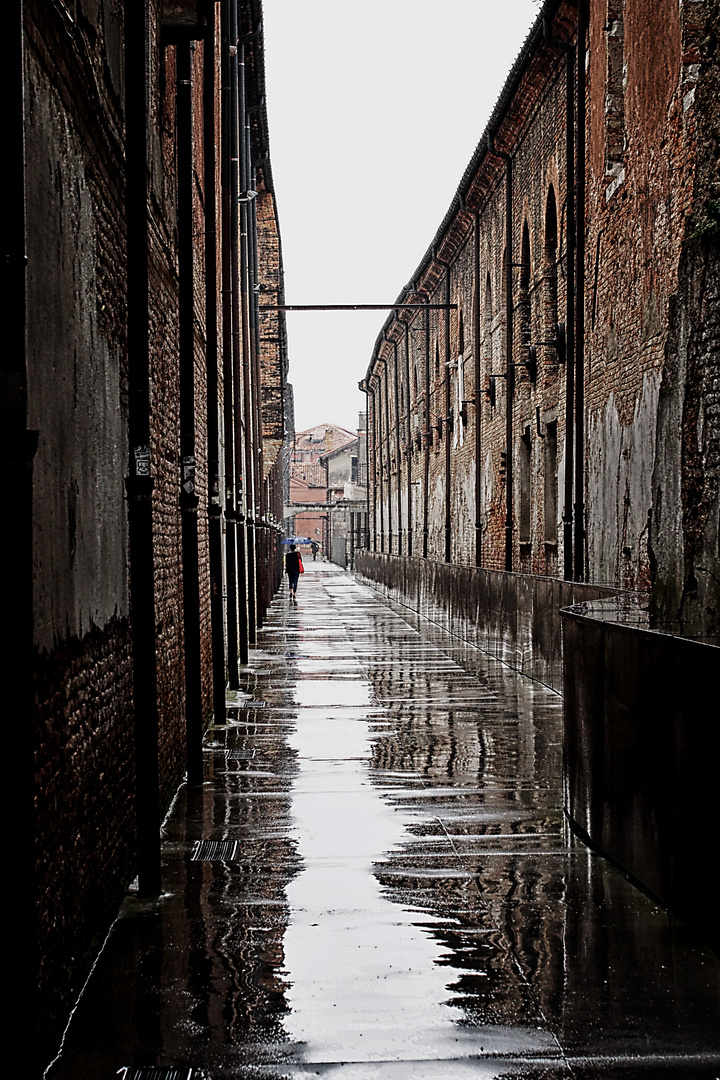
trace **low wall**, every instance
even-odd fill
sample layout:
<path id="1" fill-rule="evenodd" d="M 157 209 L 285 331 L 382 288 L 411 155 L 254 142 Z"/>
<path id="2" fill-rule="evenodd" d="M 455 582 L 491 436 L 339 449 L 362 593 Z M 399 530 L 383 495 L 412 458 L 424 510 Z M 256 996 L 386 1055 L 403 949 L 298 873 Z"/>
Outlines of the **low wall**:
<path id="1" fill-rule="evenodd" d="M 720 647 L 650 627 L 649 615 L 636 598 L 614 594 L 614 590 L 550 579 L 362 551 L 356 553 L 356 574 L 388 596 L 522 672 L 564 694 L 563 784 L 565 809 L 575 828 L 667 907 L 700 926 L 703 936 L 718 946 L 717 904 L 708 857 L 717 847 L 720 813 L 715 787 L 720 748 L 720 724 L 717 717 L 717 677 L 720 670 Z"/>
<path id="2" fill-rule="evenodd" d="M 638 610 L 622 611 L 611 601 L 581 605 L 562 612 L 565 661 L 564 779 L 566 812 L 584 834 L 667 906 L 689 920 L 702 922 L 705 933 L 718 942 L 716 893 L 707 856 L 717 849 L 720 815 L 715 787 L 720 746 L 716 682 L 720 669 L 720 647 L 651 629 L 646 615 Z"/>
<path id="3" fill-rule="evenodd" d="M 554 578 L 526 575 L 358 550 L 354 561 L 357 575 L 392 599 L 407 606 L 452 633 L 503 661 L 516 670 L 562 692 L 562 650 L 560 608 L 613 594 L 615 590 L 594 586 L 565 582 Z"/>

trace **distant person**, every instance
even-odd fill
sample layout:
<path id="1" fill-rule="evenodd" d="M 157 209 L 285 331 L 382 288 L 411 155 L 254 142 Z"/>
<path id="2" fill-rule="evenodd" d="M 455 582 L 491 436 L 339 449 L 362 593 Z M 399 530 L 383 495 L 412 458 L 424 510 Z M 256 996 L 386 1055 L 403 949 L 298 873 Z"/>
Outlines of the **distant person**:
<path id="1" fill-rule="evenodd" d="M 292 544 L 285 557 L 285 570 L 288 576 L 289 582 L 289 589 L 290 599 L 296 599 L 297 584 L 299 576 L 302 571 L 302 561 L 299 553 L 296 549 L 296 545 Z"/>
<path id="2" fill-rule="evenodd" d="M 312 541 L 310 547 L 311 545 L 312 556 L 314 562 L 316 559 L 317 553 L 319 549 L 317 542 Z"/>

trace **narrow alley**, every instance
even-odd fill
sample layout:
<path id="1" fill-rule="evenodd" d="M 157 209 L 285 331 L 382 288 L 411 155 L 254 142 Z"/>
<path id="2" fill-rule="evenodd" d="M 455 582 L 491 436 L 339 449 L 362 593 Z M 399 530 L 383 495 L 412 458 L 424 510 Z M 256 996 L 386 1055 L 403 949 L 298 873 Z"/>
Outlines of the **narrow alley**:
<path id="1" fill-rule="evenodd" d="M 717 1077 L 720 1069 L 719 958 L 567 830 L 561 795 L 561 697 L 404 610 L 394 609 L 336 565 L 311 562 L 292 604 L 285 585 L 274 600 L 247 669 L 243 690 L 229 697 L 226 722 L 206 732 L 203 788 L 182 787 L 163 828 L 163 892 L 158 900 L 128 895 L 69 1024 L 60 1053 L 46 1074 L 51 1080 L 94 1078 L 299 1078 L 308 1076 L 418 1080 L 493 1077 L 558 1078 Z"/>

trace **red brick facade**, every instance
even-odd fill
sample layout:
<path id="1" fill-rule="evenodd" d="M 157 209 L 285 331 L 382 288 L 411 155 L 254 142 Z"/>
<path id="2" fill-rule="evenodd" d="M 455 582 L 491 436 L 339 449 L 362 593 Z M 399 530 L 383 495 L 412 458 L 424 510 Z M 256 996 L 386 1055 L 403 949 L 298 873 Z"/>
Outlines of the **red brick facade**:
<path id="1" fill-rule="evenodd" d="M 549 0 L 543 6 L 454 199 L 423 261 L 398 301 L 414 305 L 387 318 L 367 372 L 371 535 L 374 550 L 451 562 L 656 591 L 664 619 L 696 618 L 707 633 L 717 632 L 717 433 L 712 370 L 717 338 L 710 301 L 717 284 L 717 122 L 716 4 L 597 0 L 579 5 Z M 689 303 L 712 319 L 692 370 L 678 321 Z M 686 284 L 701 264 L 703 277 L 691 301 Z M 703 508 L 695 514 L 690 487 Z M 684 423 L 687 434 L 684 450 L 678 438 Z M 698 520 L 691 543 L 689 518 Z"/>
<path id="2" fill-rule="evenodd" d="M 262 294 L 282 299 L 282 261 L 269 158 L 259 0 L 239 4 L 109 3 L 100 5 L 24 2 L 23 62 L 16 67 L 25 144 L 13 143 L 20 204 L 9 210 L 25 220 L 18 290 L 22 363 L 4 359 L 1 402 L 4 423 L 21 449 L 38 442 L 31 469 L 18 472 L 19 535 L 7 605 L 29 633 L 5 659 L 20 674 L 10 695 L 17 727 L 34 733 L 19 756 L 35 853 L 35 903 L 39 1000 L 27 1011 L 43 1020 L 37 1055 L 49 1054 L 123 893 L 136 873 L 145 893 L 160 888 L 159 823 L 186 772 L 196 781 L 202 729 L 218 711 L 223 718 L 226 684 L 233 684 L 281 576 L 283 406 L 287 369 L 284 315 L 258 311 Z M 32 677 L 32 696 L 21 681 L 23 669 Z M 33 559 L 22 574 L 26 549 Z"/>

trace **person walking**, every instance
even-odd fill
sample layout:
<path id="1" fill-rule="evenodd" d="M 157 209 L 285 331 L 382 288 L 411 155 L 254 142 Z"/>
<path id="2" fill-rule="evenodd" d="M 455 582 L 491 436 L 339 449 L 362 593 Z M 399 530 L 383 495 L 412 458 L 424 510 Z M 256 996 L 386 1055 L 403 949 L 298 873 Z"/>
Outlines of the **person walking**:
<path id="1" fill-rule="evenodd" d="M 314 562 L 316 559 L 317 553 L 319 549 L 318 544 L 314 541 L 312 541 L 310 547 L 311 545 L 312 557 Z"/>
<path id="2" fill-rule="evenodd" d="M 288 576 L 289 584 L 289 593 L 291 601 L 296 598 L 297 585 L 302 566 L 301 557 L 294 544 L 290 548 L 285 557 L 285 570 Z"/>

